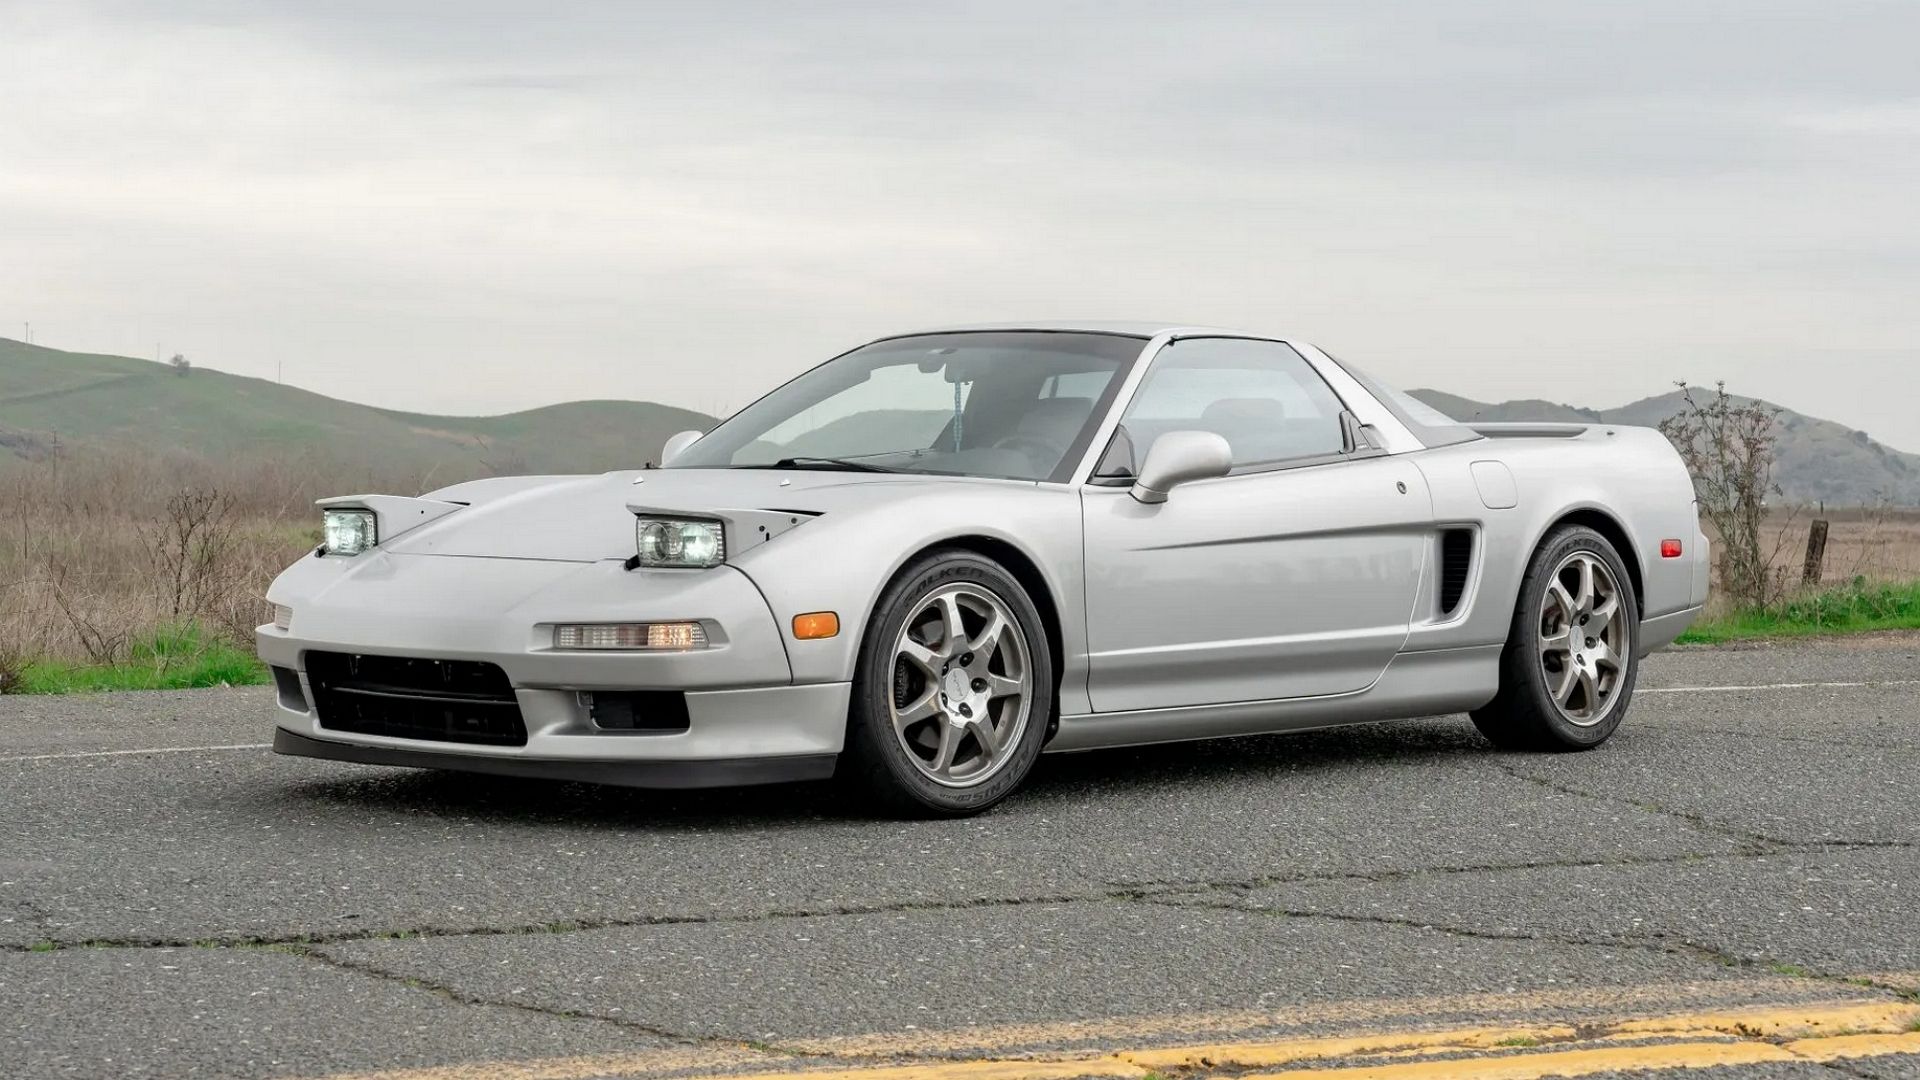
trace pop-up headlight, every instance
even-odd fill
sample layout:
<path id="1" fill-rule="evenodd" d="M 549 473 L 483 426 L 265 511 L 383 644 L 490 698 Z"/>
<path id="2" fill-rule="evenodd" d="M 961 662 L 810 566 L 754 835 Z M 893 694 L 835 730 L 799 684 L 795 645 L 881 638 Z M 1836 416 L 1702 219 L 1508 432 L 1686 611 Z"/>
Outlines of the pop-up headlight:
<path id="1" fill-rule="evenodd" d="M 325 554 L 347 556 L 356 555 L 374 546 L 377 542 L 376 514 L 371 510 L 358 508 L 325 508 L 323 513 L 324 548 Z"/>
<path id="2" fill-rule="evenodd" d="M 725 561 L 725 542 L 723 525 L 717 521 L 657 518 L 641 516 L 637 518 L 637 550 L 635 564 L 640 567 L 685 568 L 703 568 L 717 565 Z"/>

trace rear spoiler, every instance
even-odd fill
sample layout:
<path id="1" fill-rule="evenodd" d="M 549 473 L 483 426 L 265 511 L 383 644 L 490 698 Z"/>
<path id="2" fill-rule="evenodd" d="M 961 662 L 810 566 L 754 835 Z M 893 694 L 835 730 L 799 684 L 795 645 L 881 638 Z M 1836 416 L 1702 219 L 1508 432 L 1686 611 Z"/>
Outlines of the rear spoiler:
<path id="1" fill-rule="evenodd" d="M 1488 438 L 1561 438 L 1566 439 L 1577 438 L 1590 432 L 1597 425 L 1582 423 L 1550 422 L 1505 422 L 1501 423 L 1474 423 L 1466 425 L 1479 434 Z"/>

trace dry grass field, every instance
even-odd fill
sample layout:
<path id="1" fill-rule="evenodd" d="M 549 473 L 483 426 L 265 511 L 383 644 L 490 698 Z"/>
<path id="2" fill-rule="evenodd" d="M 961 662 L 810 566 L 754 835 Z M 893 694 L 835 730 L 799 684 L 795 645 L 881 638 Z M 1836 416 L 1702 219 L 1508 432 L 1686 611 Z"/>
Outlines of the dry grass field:
<path id="1" fill-rule="evenodd" d="M 202 458 L 118 454 L 70 455 L 0 471 L 0 686 L 20 683 L 21 671 L 37 664 L 42 668 L 149 668 L 148 676 L 164 676 L 169 668 L 190 681 L 204 681 L 185 670 L 211 652 L 237 677 L 245 674 L 253 627 L 268 617 L 263 600 L 264 588 L 279 571 L 318 542 L 318 496 L 370 490 L 419 490 L 421 477 L 379 475 L 313 462 L 256 458 L 209 463 Z M 171 683 L 164 677 L 141 678 L 137 669 L 129 683 Z"/>
<path id="2" fill-rule="evenodd" d="M 1836 509 L 1798 508 L 1774 513 L 1769 520 L 1765 538 L 1766 549 L 1775 553 L 1775 565 L 1785 593 L 1800 592 L 1811 523 L 1816 519 L 1828 520 L 1830 529 L 1823 568 L 1817 588 L 1826 589 L 1848 586 L 1860 579 L 1872 584 L 1920 582 L 1920 508 L 1877 507 Z"/>
<path id="3" fill-rule="evenodd" d="M 1882 509 L 1806 512 L 1784 529 L 1792 542 L 1786 545 L 1797 566 L 1805 550 L 1806 526 L 1813 517 L 1823 517 L 1831 523 L 1823 583 L 1840 584 L 1862 575 L 1872 581 L 1920 581 L 1920 509 L 1888 508 Z"/>
<path id="4" fill-rule="evenodd" d="M 114 453 L 65 455 L 0 471 L 0 689 L 189 685 L 257 679 L 251 656 L 252 627 L 268 618 L 262 594 L 273 576 L 319 541 L 315 498 L 360 491 L 415 492 L 468 477 L 383 474 L 314 460 L 249 457 L 210 463 L 204 458 Z M 1799 586 L 1809 521 L 1823 515 L 1832 525 L 1821 589 L 1848 590 L 1860 578 L 1871 584 L 1920 582 L 1920 508 L 1777 513 L 1769 528 L 1786 597 L 1818 592 Z"/>

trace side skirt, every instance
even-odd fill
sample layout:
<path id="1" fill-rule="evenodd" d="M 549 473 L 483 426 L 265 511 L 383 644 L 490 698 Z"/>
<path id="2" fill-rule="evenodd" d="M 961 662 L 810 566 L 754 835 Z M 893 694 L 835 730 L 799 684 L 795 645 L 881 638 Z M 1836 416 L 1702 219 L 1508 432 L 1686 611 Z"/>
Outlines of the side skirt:
<path id="1" fill-rule="evenodd" d="M 1212 738 L 1287 732 L 1378 721 L 1465 712 L 1488 703 L 1498 691 L 1500 644 L 1398 654 L 1372 686 L 1355 693 L 1317 697 L 1064 716 L 1047 752 L 1063 752 Z"/>
<path id="2" fill-rule="evenodd" d="M 1654 651 L 1668 646 L 1694 622 L 1698 619 L 1704 610 L 1703 606 L 1696 606 L 1665 615 L 1642 619 L 1636 643 L 1638 657 L 1643 657 Z"/>

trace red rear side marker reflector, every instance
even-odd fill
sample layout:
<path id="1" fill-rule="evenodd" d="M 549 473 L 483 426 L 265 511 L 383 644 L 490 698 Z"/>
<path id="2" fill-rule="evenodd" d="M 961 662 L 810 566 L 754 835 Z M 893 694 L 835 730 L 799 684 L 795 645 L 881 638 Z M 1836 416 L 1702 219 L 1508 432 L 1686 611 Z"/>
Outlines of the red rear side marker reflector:
<path id="1" fill-rule="evenodd" d="M 1663 558 L 1669 559 L 1680 558 L 1683 554 L 1683 542 L 1678 539 L 1666 539 L 1661 542 L 1660 553 Z"/>

